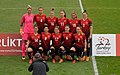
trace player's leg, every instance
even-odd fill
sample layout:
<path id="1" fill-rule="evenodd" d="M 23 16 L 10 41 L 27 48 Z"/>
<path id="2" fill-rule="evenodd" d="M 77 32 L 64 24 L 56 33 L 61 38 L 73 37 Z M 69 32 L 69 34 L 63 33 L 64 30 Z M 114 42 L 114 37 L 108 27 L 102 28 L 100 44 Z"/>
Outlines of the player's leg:
<path id="1" fill-rule="evenodd" d="M 58 50 L 58 54 L 60 58 L 59 64 L 60 63 L 64 62 L 63 61 L 63 55 L 65 51 L 65 50 L 64 46 L 61 46 Z"/>
<path id="2" fill-rule="evenodd" d="M 91 39 L 89 39 L 87 45 L 87 52 L 86 61 L 89 61 L 90 51 L 90 47 Z"/>
<path id="3" fill-rule="evenodd" d="M 22 60 L 25 60 L 25 56 L 26 44 L 26 42 L 28 41 L 24 40 L 22 42 Z"/>
<path id="4" fill-rule="evenodd" d="M 28 47 L 27 51 L 28 53 L 29 62 L 31 65 L 32 61 L 32 54 L 33 50 L 32 47 Z"/>
<path id="5" fill-rule="evenodd" d="M 43 56 L 44 60 L 46 60 L 47 61 L 49 57 L 48 56 L 49 47 L 48 49 L 44 48 L 43 49 Z"/>
<path id="6" fill-rule="evenodd" d="M 55 48 L 52 46 L 49 51 L 49 55 L 53 56 L 52 57 L 52 62 L 55 63 Z"/>
<path id="7" fill-rule="evenodd" d="M 87 49 L 85 53 L 84 54 L 85 56 L 83 58 L 84 60 L 89 61 L 90 49 L 90 45 L 91 39 L 89 39 L 90 33 L 91 32 L 86 32 L 88 33 L 85 33 L 87 40 L 86 38 L 87 42 Z"/>
<path id="8" fill-rule="evenodd" d="M 77 58 L 77 60 L 82 61 L 83 54 L 84 48 L 76 48 Z"/>
<path id="9" fill-rule="evenodd" d="M 55 48 L 55 60 L 58 61 L 59 60 L 59 56 L 58 53 L 59 47 L 57 48 Z"/>
<path id="10" fill-rule="evenodd" d="M 22 37 L 22 60 L 25 60 L 25 53 L 26 47 L 26 43 L 28 39 L 28 35 L 30 34 L 24 33 Z"/>
<path id="11" fill-rule="evenodd" d="M 70 50 L 70 54 L 72 58 L 73 59 L 71 59 L 73 64 L 76 63 L 75 56 L 74 58 L 76 51 L 75 47 L 72 47 Z"/>
<path id="12" fill-rule="evenodd" d="M 65 46 L 66 54 L 66 60 L 71 60 L 72 57 L 70 55 L 70 48 L 66 47 Z"/>

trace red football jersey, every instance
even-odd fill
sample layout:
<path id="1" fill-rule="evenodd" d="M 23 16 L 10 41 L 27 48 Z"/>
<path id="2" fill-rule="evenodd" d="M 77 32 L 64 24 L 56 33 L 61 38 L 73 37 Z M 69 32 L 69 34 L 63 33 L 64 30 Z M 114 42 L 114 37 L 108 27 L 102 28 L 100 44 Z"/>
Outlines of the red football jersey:
<path id="1" fill-rule="evenodd" d="M 55 48 L 59 48 L 61 46 L 62 38 L 62 34 L 60 33 L 58 34 L 52 33 L 52 44 Z"/>
<path id="2" fill-rule="evenodd" d="M 50 33 L 46 34 L 47 33 L 43 32 L 41 34 L 41 40 L 43 49 L 48 50 L 50 46 L 50 44 L 51 34 Z"/>
<path id="3" fill-rule="evenodd" d="M 80 24 L 82 28 L 82 30 L 85 34 L 86 33 L 90 31 L 90 27 L 92 23 L 92 21 L 91 20 L 87 18 L 86 20 L 82 19 L 80 20 Z"/>
<path id="4" fill-rule="evenodd" d="M 57 18 L 56 17 L 52 18 L 48 17 L 47 19 L 48 29 L 49 27 L 49 32 L 52 33 L 54 32 L 54 27 L 57 26 Z"/>
<path id="5" fill-rule="evenodd" d="M 62 39 L 63 43 L 63 46 L 71 48 L 70 47 L 72 46 L 73 36 L 71 32 L 68 33 L 64 32 L 63 33 Z"/>
<path id="6" fill-rule="evenodd" d="M 75 47 L 79 48 L 84 47 L 84 46 L 85 42 L 84 44 L 86 38 L 87 37 L 83 34 L 78 35 L 77 33 L 75 34 L 74 35 L 74 39 Z"/>
<path id="7" fill-rule="evenodd" d="M 69 22 L 70 26 L 70 30 L 72 33 L 76 33 L 76 28 L 79 24 L 79 19 L 74 19 L 76 20 L 70 19 Z"/>
<path id="8" fill-rule="evenodd" d="M 44 24 L 46 21 L 46 15 L 45 14 L 39 15 L 41 14 L 36 14 L 34 18 L 34 22 L 35 21 L 37 25 L 39 30 L 41 31 L 39 32 L 42 32 L 44 28 Z"/>
<path id="9" fill-rule="evenodd" d="M 33 33 L 28 36 L 28 40 L 30 41 L 30 45 L 37 48 L 38 46 L 39 48 L 39 44 L 41 37 L 41 35 L 39 34 L 36 35 Z"/>
<path id="10" fill-rule="evenodd" d="M 68 20 L 67 18 L 59 18 L 58 21 L 58 25 L 60 28 L 60 32 L 62 33 L 65 29 L 65 27 L 68 23 L 69 25 Z"/>

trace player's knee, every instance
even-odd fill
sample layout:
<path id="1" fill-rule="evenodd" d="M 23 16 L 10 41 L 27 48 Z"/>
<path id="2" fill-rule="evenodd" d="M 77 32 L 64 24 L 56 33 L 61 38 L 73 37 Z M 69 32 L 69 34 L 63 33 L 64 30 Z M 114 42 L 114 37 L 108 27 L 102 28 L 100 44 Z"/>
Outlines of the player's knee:
<path id="1" fill-rule="evenodd" d="M 75 47 L 71 47 L 70 50 L 71 52 L 75 52 L 76 51 Z"/>
<path id="2" fill-rule="evenodd" d="M 43 51 L 43 48 L 41 47 L 39 47 L 39 51 Z"/>
<path id="3" fill-rule="evenodd" d="M 29 47 L 27 50 L 29 52 L 33 52 L 33 49 Z"/>
<path id="4" fill-rule="evenodd" d="M 61 50 L 65 50 L 64 46 L 61 46 L 60 48 Z"/>

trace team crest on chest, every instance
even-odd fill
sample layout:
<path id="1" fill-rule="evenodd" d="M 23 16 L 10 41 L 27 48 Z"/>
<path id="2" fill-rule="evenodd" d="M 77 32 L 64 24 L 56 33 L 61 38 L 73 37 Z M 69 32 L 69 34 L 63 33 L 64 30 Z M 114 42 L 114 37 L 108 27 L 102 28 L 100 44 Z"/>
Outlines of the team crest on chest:
<path id="1" fill-rule="evenodd" d="M 73 27 L 76 27 L 76 24 L 73 24 Z"/>
<path id="2" fill-rule="evenodd" d="M 44 40 L 47 40 L 47 37 L 45 37 Z"/>
<path id="3" fill-rule="evenodd" d="M 66 40 L 68 40 L 68 37 L 66 37 Z"/>
<path id="4" fill-rule="evenodd" d="M 51 22 L 51 26 L 54 26 L 54 22 Z"/>
<path id="5" fill-rule="evenodd" d="M 80 38 L 78 38 L 78 42 L 80 42 Z"/>
<path id="6" fill-rule="evenodd" d="M 35 42 L 38 42 L 38 39 L 35 39 Z"/>

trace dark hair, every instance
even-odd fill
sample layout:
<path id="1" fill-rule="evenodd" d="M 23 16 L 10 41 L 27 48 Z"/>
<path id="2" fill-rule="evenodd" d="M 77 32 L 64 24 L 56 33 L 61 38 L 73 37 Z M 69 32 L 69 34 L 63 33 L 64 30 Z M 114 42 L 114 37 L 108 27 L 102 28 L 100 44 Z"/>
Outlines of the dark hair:
<path id="1" fill-rule="evenodd" d="M 69 27 L 71 26 L 67 25 L 64 27 L 68 27 L 71 28 Z"/>
<path id="2" fill-rule="evenodd" d="M 59 26 L 55 26 L 54 30 L 56 28 L 60 29 L 59 28 Z"/>
<path id="3" fill-rule="evenodd" d="M 45 23 L 44 25 L 44 29 L 46 26 L 48 29 L 48 24 Z"/>
<path id="4" fill-rule="evenodd" d="M 82 12 L 88 14 L 87 10 L 85 10 Z"/>
<path id="5" fill-rule="evenodd" d="M 81 26 L 77 26 L 76 28 L 79 27 L 82 31 L 82 27 Z"/>
<path id="6" fill-rule="evenodd" d="M 56 9 L 52 8 L 51 7 L 51 11 L 54 11 Z"/>
<path id="7" fill-rule="evenodd" d="M 38 10 L 41 8 L 43 9 L 43 7 L 39 7 Z"/>
<path id="8" fill-rule="evenodd" d="M 65 13 L 64 17 L 66 17 L 66 13 L 64 9 L 61 9 L 60 12 L 63 11 Z"/>

